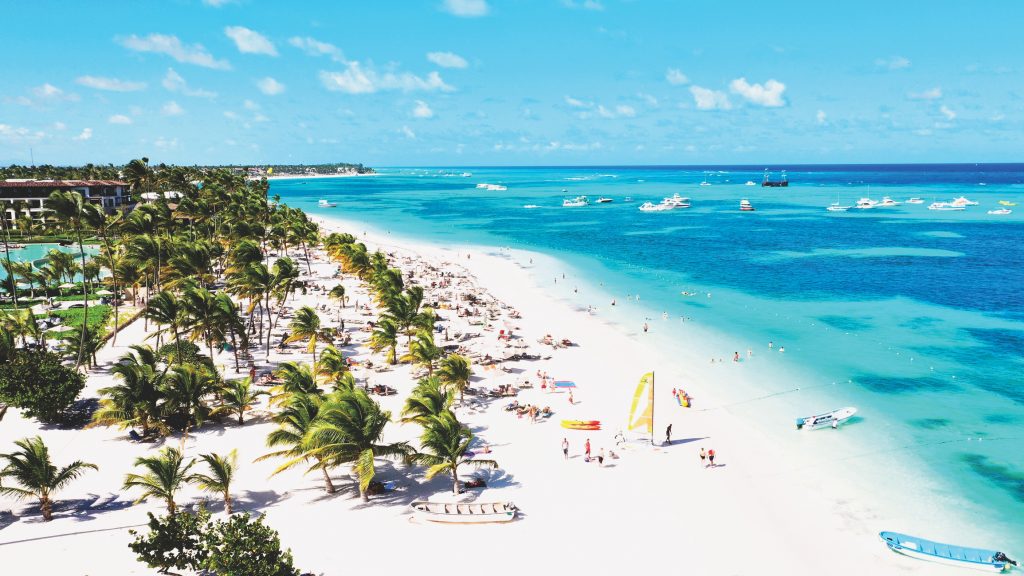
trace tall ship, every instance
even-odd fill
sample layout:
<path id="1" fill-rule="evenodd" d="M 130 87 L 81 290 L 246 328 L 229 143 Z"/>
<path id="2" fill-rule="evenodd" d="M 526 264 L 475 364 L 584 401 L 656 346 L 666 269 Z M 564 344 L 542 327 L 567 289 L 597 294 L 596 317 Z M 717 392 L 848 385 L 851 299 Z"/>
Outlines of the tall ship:
<path id="1" fill-rule="evenodd" d="M 788 178 L 785 170 L 781 171 L 780 178 L 779 180 L 771 180 L 771 173 L 766 169 L 761 183 L 762 187 L 788 187 Z"/>

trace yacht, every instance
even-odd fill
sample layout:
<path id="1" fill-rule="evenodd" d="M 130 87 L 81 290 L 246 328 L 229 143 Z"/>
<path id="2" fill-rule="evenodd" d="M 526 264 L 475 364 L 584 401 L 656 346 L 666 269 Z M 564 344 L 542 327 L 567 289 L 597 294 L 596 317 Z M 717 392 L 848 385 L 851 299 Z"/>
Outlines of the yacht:
<path id="1" fill-rule="evenodd" d="M 965 206 L 956 206 L 950 203 L 946 202 L 934 202 L 928 206 L 928 210 L 945 211 L 961 211 L 965 210 Z"/>
<path id="2" fill-rule="evenodd" d="M 918 197 L 912 197 L 905 202 L 908 204 L 923 204 L 924 200 Z"/>
<path id="3" fill-rule="evenodd" d="M 999 203 L 998 204 L 1005 206 L 1016 206 L 1016 203 L 1014 202 L 1009 201 L 1005 200 L 1001 200 L 997 202 Z"/>
<path id="4" fill-rule="evenodd" d="M 578 196 L 573 199 L 563 199 L 563 207 L 580 207 L 589 205 L 589 199 L 585 196 Z"/>
<path id="5" fill-rule="evenodd" d="M 872 209 L 876 207 L 878 203 L 872 199 L 864 197 L 857 201 L 855 208 L 860 209 Z"/>
<path id="6" fill-rule="evenodd" d="M 891 207 L 896 206 L 900 204 L 900 202 L 894 200 L 887 196 L 885 196 L 882 200 L 877 206 L 880 207 Z"/>
<path id="7" fill-rule="evenodd" d="M 852 206 L 842 206 L 838 201 L 834 203 L 827 207 L 827 211 L 834 212 L 844 212 L 850 209 Z"/>
<path id="8" fill-rule="evenodd" d="M 464 172 L 459 176 L 464 177 L 472 177 L 473 174 L 470 172 Z"/>
<path id="9" fill-rule="evenodd" d="M 672 197 L 663 199 L 662 204 L 668 206 L 673 209 L 678 208 L 687 208 L 691 207 L 690 199 L 682 196 L 676 192 Z"/>
<path id="10" fill-rule="evenodd" d="M 950 203 L 954 206 L 975 206 L 979 204 L 978 202 L 969 200 L 962 196 L 955 199 Z"/>
<path id="11" fill-rule="evenodd" d="M 613 199 L 612 198 L 604 197 L 599 197 L 596 202 L 599 203 L 609 203 L 613 201 Z"/>
<path id="12" fill-rule="evenodd" d="M 491 191 L 506 191 L 507 187 L 503 185 L 497 184 L 487 184 L 486 186 L 486 190 Z"/>
<path id="13" fill-rule="evenodd" d="M 535 204 L 529 204 L 522 206 L 526 209 L 534 209 L 539 208 L 539 206 Z"/>
<path id="14" fill-rule="evenodd" d="M 666 203 L 655 204 L 651 202 L 644 202 L 639 208 L 640 211 L 647 212 L 656 212 L 669 211 L 673 209 L 670 205 L 664 204 Z"/>
<path id="15" fill-rule="evenodd" d="M 487 189 L 489 185 L 490 184 L 484 183 L 478 183 L 476 186 L 476 188 L 481 189 Z"/>
<path id="16" fill-rule="evenodd" d="M 755 209 L 747 199 L 742 199 L 740 202 L 740 211 L 755 211 Z"/>
<path id="17" fill-rule="evenodd" d="M 331 202 L 325 199 L 321 198 L 318 202 L 318 207 L 325 208 L 332 208 L 337 206 L 337 204 L 333 202 Z"/>
<path id="18" fill-rule="evenodd" d="M 993 215 L 1007 215 L 1012 213 L 1012 210 L 1005 208 L 990 210 L 986 214 Z"/>

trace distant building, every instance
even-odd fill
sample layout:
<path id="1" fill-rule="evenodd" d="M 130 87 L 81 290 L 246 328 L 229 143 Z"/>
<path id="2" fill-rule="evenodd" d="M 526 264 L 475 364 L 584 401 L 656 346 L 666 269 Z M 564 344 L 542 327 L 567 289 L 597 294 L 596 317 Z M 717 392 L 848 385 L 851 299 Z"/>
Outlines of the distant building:
<path id="1" fill-rule="evenodd" d="M 45 204 L 50 194 L 56 190 L 71 190 L 79 192 L 86 201 L 101 206 L 105 212 L 112 212 L 120 207 L 130 205 L 129 184 L 123 181 L 105 180 L 47 180 L 9 179 L 0 181 L 0 204 L 7 212 L 9 217 L 17 217 L 27 213 L 34 219 L 41 220 L 46 209 Z M 16 210 L 21 213 L 15 215 Z"/>

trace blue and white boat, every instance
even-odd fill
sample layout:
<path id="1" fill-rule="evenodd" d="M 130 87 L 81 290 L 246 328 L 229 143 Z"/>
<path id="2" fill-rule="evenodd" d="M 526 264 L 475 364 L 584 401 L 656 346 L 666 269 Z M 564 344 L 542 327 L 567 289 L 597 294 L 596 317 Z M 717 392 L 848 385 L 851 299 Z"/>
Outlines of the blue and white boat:
<path id="1" fill-rule="evenodd" d="M 854 407 L 844 407 L 827 413 L 806 417 L 801 417 L 796 419 L 796 426 L 797 430 L 812 430 L 829 427 L 836 428 L 840 424 L 852 417 L 858 410 Z"/>
<path id="2" fill-rule="evenodd" d="M 999 551 L 950 545 L 893 532 L 881 532 L 880 536 L 889 548 L 895 552 L 919 559 L 960 567 L 999 573 L 1008 571 L 1017 566 L 1017 562 L 1009 558 L 1003 553 Z"/>

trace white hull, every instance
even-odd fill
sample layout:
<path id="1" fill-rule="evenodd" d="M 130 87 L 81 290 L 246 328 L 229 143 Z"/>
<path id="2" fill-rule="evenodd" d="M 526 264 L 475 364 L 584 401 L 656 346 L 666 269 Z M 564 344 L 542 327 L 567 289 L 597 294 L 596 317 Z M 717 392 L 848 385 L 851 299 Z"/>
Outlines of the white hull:
<path id="1" fill-rule="evenodd" d="M 906 548 L 890 548 L 895 552 L 913 558 L 930 562 L 991 573 L 1004 573 L 1003 569 L 992 565 L 969 562 L 965 562 L 922 553 Z"/>
<path id="2" fill-rule="evenodd" d="M 418 501 L 412 503 L 416 518 L 427 522 L 451 524 L 471 524 L 504 523 L 513 521 L 517 514 L 517 508 L 512 503 L 447 503 Z"/>
<path id="3" fill-rule="evenodd" d="M 798 419 L 798 429 L 803 430 L 813 430 L 832 427 L 833 423 L 841 424 L 856 414 L 857 409 L 853 407 L 845 407 L 827 413 Z"/>

